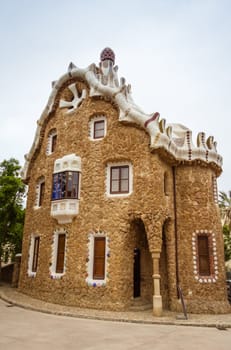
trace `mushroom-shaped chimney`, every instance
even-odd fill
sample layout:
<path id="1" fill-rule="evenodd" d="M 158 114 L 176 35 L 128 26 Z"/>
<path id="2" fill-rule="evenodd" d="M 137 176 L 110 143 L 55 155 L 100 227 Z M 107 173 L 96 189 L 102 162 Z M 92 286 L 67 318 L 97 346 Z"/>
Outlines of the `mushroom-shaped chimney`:
<path id="1" fill-rule="evenodd" d="M 115 55 L 112 49 L 108 47 L 107 47 L 101 52 L 100 57 L 101 62 L 106 61 L 104 60 L 109 60 L 113 62 L 113 66 L 115 62 Z"/>

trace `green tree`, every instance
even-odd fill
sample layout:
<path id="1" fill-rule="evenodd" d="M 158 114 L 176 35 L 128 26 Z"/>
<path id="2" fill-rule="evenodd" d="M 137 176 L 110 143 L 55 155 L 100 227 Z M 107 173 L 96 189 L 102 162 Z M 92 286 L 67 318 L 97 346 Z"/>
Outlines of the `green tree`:
<path id="1" fill-rule="evenodd" d="M 221 214 L 221 218 L 223 229 L 224 244 L 225 260 L 227 261 L 231 259 L 231 194 L 230 190 L 228 194 L 225 194 L 227 193 L 221 191 L 220 193 L 219 191 L 219 205 Z"/>
<path id="2" fill-rule="evenodd" d="M 19 174 L 21 168 L 17 159 L 11 158 L 0 163 L 0 276 L 1 274 L 1 263 L 3 255 L 4 248 L 7 244 L 13 247 L 13 255 L 21 251 L 22 235 L 23 231 L 24 217 L 24 213 L 23 202 L 25 195 L 25 186 L 22 181 Z"/>
<path id="3" fill-rule="evenodd" d="M 224 193 L 226 192 L 220 191 L 219 194 L 219 205 L 221 213 L 222 225 L 228 225 L 231 230 L 231 194 L 230 190 L 228 194 Z"/>
<path id="4" fill-rule="evenodd" d="M 225 257 L 225 261 L 227 261 L 231 259 L 231 237 L 230 230 L 229 226 L 225 225 L 223 227 L 224 246 Z"/>

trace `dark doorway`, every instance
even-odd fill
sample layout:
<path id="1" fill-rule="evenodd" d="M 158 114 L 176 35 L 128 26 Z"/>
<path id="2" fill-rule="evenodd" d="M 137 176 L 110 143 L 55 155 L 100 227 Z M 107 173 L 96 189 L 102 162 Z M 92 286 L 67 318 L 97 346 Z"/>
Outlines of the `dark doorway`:
<path id="1" fill-rule="evenodd" d="M 136 248 L 134 250 L 134 294 L 134 298 L 139 297 L 140 297 L 140 249 Z"/>

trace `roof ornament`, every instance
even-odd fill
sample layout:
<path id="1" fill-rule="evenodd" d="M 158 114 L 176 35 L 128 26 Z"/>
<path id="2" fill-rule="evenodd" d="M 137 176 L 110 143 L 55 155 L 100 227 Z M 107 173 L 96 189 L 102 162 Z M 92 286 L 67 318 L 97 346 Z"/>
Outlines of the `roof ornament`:
<path id="1" fill-rule="evenodd" d="M 115 60 L 115 54 L 111 48 L 107 47 L 101 52 L 100 56 L 100 60 L 101 60 L 99 64 L 100 70 L 100 81 L 103 85 L 108 86 L 113 88 L 118 87 L 119 87 L 118 76 L 117 77 L 118 66 L 114 66 Z"/>
<path id="2" fill-rule="evenodd" d="M 102 53 L 101 51 L 100 58 L 101 62 L 108 60 L 112 61 L 112 62 L 114 66 L 115 60 L 115 54 L 111 48 L 107 47 L 104 49 L 103 49 Z"/>

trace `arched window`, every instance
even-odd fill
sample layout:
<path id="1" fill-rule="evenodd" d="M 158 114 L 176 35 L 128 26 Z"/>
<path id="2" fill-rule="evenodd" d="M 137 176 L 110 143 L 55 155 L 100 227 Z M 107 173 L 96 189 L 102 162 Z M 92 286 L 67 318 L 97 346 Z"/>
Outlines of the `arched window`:
<path id="1" fill-rule="evenodd" d="M 36 195 L 35 204 L 35 208 L 39 208 L 43 205 L 45 194 L 45 180 L 44 176 L 42 176 L 38 179 L 36 187 Z"/>
<path id="2" fill-rule="evenodd" d="M 55 152 L 56 147 L 57 143 L 57 131 L 56 129 L 52 129 L 52 131 L 51 129 L 48 135 L 47 147 L 46 154 L 49 155 Z"/>

